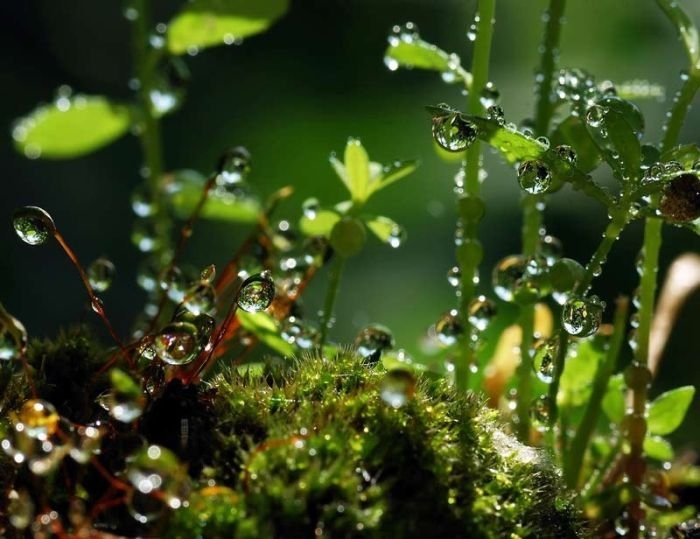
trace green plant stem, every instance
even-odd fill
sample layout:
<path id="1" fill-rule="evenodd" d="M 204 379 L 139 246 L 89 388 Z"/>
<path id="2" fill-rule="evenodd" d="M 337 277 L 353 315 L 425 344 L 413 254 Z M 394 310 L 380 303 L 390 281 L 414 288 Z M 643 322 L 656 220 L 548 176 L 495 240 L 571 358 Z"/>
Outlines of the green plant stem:
<path id="1" fill-rule="evenodd" d="M 472 330 L 468 324 L 468 307 L 475 295 L 479 264 L 482 256 L 474 256 L 474 247 L 481 253 L 478 237 L 478 225 L 481 217 L 476 219 L 471 215 L 466 215 L 460 210 L 460 219 L 463 227 L 463 244 L 457 248 L 457 258 L 461 274 L 460 316 L 466 328 L 465 334 L 460 340 L 460 347 L 462 351 L 462 360 L 456 362 L 456 386 L 461 389 L 467 389 L 470 369 L 475 353 L 472 342 L 469 336 Z M 467 110 L 470 115 L 480 115 L 484 112 L 480 99 L 481 91 L 488 83 L 490 54 L 493 32 L 493 23 L 495 12 L 495 0 L 478 0 L 478 15 L 479 19 L 473 53 L 471 89 L 468 94 Z M 463 168 L 465 177 L 464 182 L 465 197 L 479 198 L 480 190 L 480 182 L 479 177 L 481 161 L 481 149 L 478 139 L 467 149 Z"/>
<path id="2" fill-rule="evenodd" d="M 321 326 L 320 345 L 321 350 L 326 342 L 328 332 L 330 328 L 333 312 L 344 266 L 345 260 L 340 255 L 336 254 L 330 268 L 329 280 L 324 303 L 323 313 Z"/>
<path id="3" fill-rule="evenodd" d="M 157 243 L 163 246 L 159 251 L 163 251 L 169 246 L 168 221 L 161 195 L 161 180 L 164 171 L 160 127 L 159 121 L 154 115 L 150 97 L 154 84 L 153 62 L 149 62 L 149 49 L 150 15 L 149 10 L 150 2 L 146 0 L 131 0 L 127 3 L 130 8 L 134 9 L 137 15 L 132 22 L 132 50 L 135 74 L 139 84 L 138 97 L 140 106 L 141 122 L 139 135 L 144 157 L 145 177 L 150 197 L 150 202 L 154 208 L 154 219 L 158 236 Z"/>
<path id="4" fill-rule="evenodd" d="M 540 67 L 537 82 L 537 97 L 535 117 L 535 132 L 537 136 L 547 136 L 554 106 L 552 95 L 553 74 L 557 61 L 562 19 L 566 0 L 551 0 L 546 15 L 545 32 L 540 60 Z M 532 397 L 532 355 L 535 313 L 535 304 L 522 306 L 519 323 L 521 329 L 520 362 L 518 369 L 518 381 L 516 414 L 518 419 L 517 430 L 519 437 L 523 442 L 528 440 L 530 429 L 530 419 L 529 414 Z M 542 202 L 541 196 L 525 194 L 522 201 L 523 215 L 522 238 L 523 254 L 528 257 L 534 256 L 538 252 L 543 219 L 543 215 L 539 206 Z"/>
<path id="5" fill-rule="evenodd" d="M 572 296 L 582 295 L 587 292 L 594 278 L 601 270 L 612 247 L 631 218 L 630 211 L 631 205 L 624 196 L 620 203 L 621 208 L 614 212 L 606 228 L 601 241 L 586 267 L 584 275 L 574 288 Z M 560 328 L 558 338 L 558 351 L 554 367 L 553 379 L 549 387 L 550 413 L 550 425 L 555 425 L 558 418 L 558 408 L 556 399 L 567 353 L 569 337 L 565 330 Z"/>
<path id="6" fill-rule="evenodd" d="M 613 324 L 614 328 L 610 344 L 605 358 L 599 365 L 596 372 L 591 393 L 586 406 L 583 417 L 570 444 L 569 450 L 565 456 L 563 469 L 565 482 L 569 488 L 575 489 L 579 483 L 584 457 L 597 422 L 610 378 L 614 372 L 625 336 L 626 323 L 629 309 L 629 299 L 621 296 L 617 301 Z"/>

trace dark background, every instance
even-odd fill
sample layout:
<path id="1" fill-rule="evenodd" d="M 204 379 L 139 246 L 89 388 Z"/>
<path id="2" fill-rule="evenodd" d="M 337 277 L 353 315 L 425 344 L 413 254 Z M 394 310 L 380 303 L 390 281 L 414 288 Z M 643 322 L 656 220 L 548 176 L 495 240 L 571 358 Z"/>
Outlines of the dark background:
<path id="1" fill-rule="evenodd" d="M 291 12 L 266 33 L 246 40 L 242 45 L 208 50 L 186 61 L 193 76 L 183 108 L 162 122 L 167 169 L 193 168 L 209 172 L 222 149 L 239 143 L 249 147 L 255 161 L 251 181 L 263 196 L 286 184 L 294 184 L 297 195 L 281 212 L 296 219 L 302 199 L 314 195 L 324 203 L 339 202 L 346 193 L 327 163 L 329 152 L 342 150 L 348 135 L 360 137 L 374 160 L 387 162 L 395 158 L 419 158 L 423 165 L 411 178 L 377 196 L 370 209 L 392 217 L 406 226 L 409 241 L 397 251 L 373 242 L 359 258 L 350 262 L 338 304 L 339 326 L 333 330 L 334 338 L 348 340 L 366 323 L 378 320 L 392 328 L 400 345 L 416 353 L 422 332 L 455 301 L 444 274 L 454 262 L 452 240 L 455 218 L 452 181 L 457 166 L 440 161 L 434 153 L 424 105 L 445 101 L 460 108 L 466 102 L 457 87 L 443 84 L 436 73 L 413 71 L 388 72 L 381 60 L 391 25 L 414 21 L 423 38 L 460 54 L 468 67 L 472 47 L 464 36 L 475 7 L 474 0 L 292 0 Z M 113 289 L 104 294 L 106 306 L 117 327 L 125 334 L 144 297 L 134 281 L 140 256 L 129 242 L 132 217 L 128 195 L 139 182 L 140 147 L 131 135 L 87 157 L 68 161 L 29 161 L 13 151 L 10 130 L 13 120 L 52 98 L 56 88 L 64 83 L 81 92 L 131 99 L 127 84 L 130 74 L 129 27 L 120 2 L 87 0 L 2 2 L 0 9 L 0 157 L 3 189 L 0 204 L 0 294 L 3 304 L 24 323 L 32 336 L 53 335 L 59 327 L 86 316 L 84 292 L 76 275 L 56 245 L 31 249 L 15 238 L 10 226 L 11 211 L 19 205 L 34 204 L 48 209 L 85 264 L 100 255 L 109 255 L 119 270 Z M 561 65 L 585 68 L 602 80 L 646 79 L 665 86 L 669 97 L 676 91 L 686 59 L 673 30 L 652 0 L 571 0 L 563 33 Z M 518 122 L 533 110 L 533 74 L 540 37 L 543 0 L 500 0 L 498 7 L 491 77 L 500 90 L 507 119 Z M 489 177 L 483 187 L 489 210 L 481 228 L 485 252 L 481 286 L 487 291 L 490 269 L 499 258 L 519 250 L 519 192 L 513 172 L 487 151 Z M 548 231 L 564 240 L 566 255 L 584 262 L 598 243 L 605 221 L 605 212 L 579 194 L 564 190 L 552 198 L 546 217 Z M 700 348 L 697 335 L 699 304 L 697 293 L 685 309 L 667 352 L 657 390 L 681 383 L 700 383 Z M 640 244 L 641 226 L 629 228 L 610 256 L 608 267 L 594 288 L 610 305 L 617 294 L 630 294 L 636 285 L 634 262 Z M 194 264 L 224 263 L 247 227 L 202 223 L 198 225 L 187 255 Z M 666 227 L 662 269 L 681 252 L 698 250 L 700 240 L 689 232 Z M 667 103 L 652 100 L 639 103 L 647 118 L 647 141 L 658 141 Z M 681 140 L 698 142 L 700 107 L 689 114 Z M 155 21 L 167 21 L 181 2 L 154 1 Z M 320 306 L 322 276 L 310 292 L 308 306 Z M 696 20 L 700 18 L 699 2 L 683 1 Z"/>

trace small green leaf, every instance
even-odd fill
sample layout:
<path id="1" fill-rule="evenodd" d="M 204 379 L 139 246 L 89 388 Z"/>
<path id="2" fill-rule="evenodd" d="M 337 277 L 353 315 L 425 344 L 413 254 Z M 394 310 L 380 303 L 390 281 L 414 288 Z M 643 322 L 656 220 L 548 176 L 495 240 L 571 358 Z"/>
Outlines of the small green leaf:
<path id="1" fill-rule="evenodd" d="M 346 184 L 354 201 L 361 203 L 367 200 L 370 180 L 370 165 L 369 158 L 366 151 L 358 139 L 350 138 L 346 146 L 344 158 L 344 163 L 346 178 Z"/>
<path id="2" fill-rule="evenodd" d="M 186 4 L 168 25 L 167 42 L 169 51 L 176 55 L 184 54 L 193 48 L 198 49 L 233 43 L 235 41 L 263 32 L 287 11 L 289 0 L 193 0 Z"/>
<path id="3" fill-rule="evenodd" d="M 660 461 L 669 461 L 673 459 L 674 455 L 674 451 L 672 445 L 666 440 L 658 436 L 646 436 L 643 443 L 643 449 L 647 456 Z"/>
<path id="4" fill-rule="evenodd" d="M 51 104 L 40 106 L 27 116 L 19 120 L 13 128 L 13 136 L 17 150 L 32 158 L 65 159 L 78 157 L 96 150 L 112 142 L 127 132 L 132 122 L 131 112 L 128 107 L 110 102 L 107 98 L 100 96 L 75 95 L 71 97 L 61 97 Z"/>
<path id="5" fill-rule="evenodd" d="M 320 210 L 315 213 L 314 219 L 304 216 L 300 219 L 300 228 L 303 234 L 310 236 L 318 236 L 329 237 L 334 225 L 340 220 L 341 216 L 339 213 L 331 210 Z"/>
<path id="6" fill-rule="evenodd" d="M 683 10 L 680 6 L 678 0 L 657 0 L 657 3 L 678 31 L 691 64 L 696 69 L 700 69 L 700 35 L 697 28 L 689 16 Z"/>
<path id="7" fill-rule="evenodd" d="M 601 155 L 598 147 L 592 139 L 583 121 L 577 116 L 569 116 L 558 125 L 551 138 L 552 145 L 558 145 L 565 144 L 570 146 L 575 150 L 577 158 L 576 163 L 577 168 L 584 172 L 589 172 L 595 169 L 598 165 L 601 159 Z"/>
<path id="8" fill-rule="evenodd" d="M 250 196 L 238 196 L 230 193 L 211 189 L 201 212 L 201 217 L 207 219 L 232 222 L 254 223 L 258 220 L 261 210 L 260 202 L 257 198 Z M 176 172 L 167 182 L 165 188 L 167 199 L 172 209 L 177 216 L 184 219 L 189 217 L 196 207 L 202 195 L 206 180 L 202 175 L 195 171 L 189 170 L 182 170 Z"/>
<path id="9" fill-rule="evenodd" d="M 692 169 L 695 163 L 700 161 L 700 147 L 694 144 L 689 144 L 685 145 L 681 145 L 673 148 L 665 152 L 661 155 L 660 160 L 663 162 L 677 161 L 682 165 L 684 169 L 688 170 Z"/>
<path id="10" fill-rule="evenodd" d="M 666 435 L 671 433 L 677 429 L 681 424 L 692 401 L 695 391 L 694 387 L 690 386 L 683 386 L 664 393 L 658 396 L 651 404 L 648 411 L 647 424 L 648 430 L 651 434 Z"/>
<path id="11" fill-rule="evenodd" d="M 389 244 L 393 247 L 398 247 L 403 240 L 404 232 L 403 227 L 388 217 L 380 216 L 363 216 L 362 219 L 373 234 L 381 241 Z"/>
<path id="12" fill-rule="evenodd" d="M 410 69 L 414 68 L 441 72 L 446 75 L 448 82 L 462 81 L 467 87 L 471 87 L 472 77 L 470 73 L 464 70 L 461 66 L 459 57 L 455 54 L 449 54 L 436 46 L 421 39 L 413 39 L 409 41 L 396 37 L 385 51 L 385 64 L 393 71 L 401 67 Z"/>
<path id="13" fill-rule="evenodd" d="M 271 316 L 264 312 L 249 313 L 238 309 L 236 315 L 242 326 L 244 328 L 252 333 L 263 343 L 273 350 L 285 356 L 292 357 L 295 353 L 295 348 L 281 337 L 279 328 L 276 320 Z"/>
<path id="14" fill-rule="evenodd" d="M 132 397 L 139 397 L 142 395 L 140 387 L 136 383 L 130 376 L 123 371 L 118 369 L 112 369 L 110 372 L 110 380 L 112 389 L 121 395 Z"/>
<path id="15" fill-rule="evenodd" d="M 383 168 L 380 176 L 378 180 L 371 183 L 368 197 L 394 183 L 404 178 L 416 170 L 418 166 L 418 162 L 414 160 L 408 161 L 397 161 Z"/>
<path id="16" fill-rule="evenodd" d="M 609 420 L 617 425 L 623 420 L 625 413 L 625 390 L 626 388 L 623 374 L 620 373 L 613 376 L 609 379 L 608 386 L 602 402 L 602 408 Z"/>

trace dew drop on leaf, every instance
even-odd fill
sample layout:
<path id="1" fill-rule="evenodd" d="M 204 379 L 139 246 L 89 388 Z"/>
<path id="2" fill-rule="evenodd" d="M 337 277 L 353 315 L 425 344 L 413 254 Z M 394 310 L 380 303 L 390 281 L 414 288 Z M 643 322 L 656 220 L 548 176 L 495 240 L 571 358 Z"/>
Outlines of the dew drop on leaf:
<path id="1" fill-rule="evenodd" d="M 456 309 L 452 309 L 441 316 L 435 324 L 435 330 L 437 338 L 443 345 L 448 346 L 454 345 L 464 332 L 464 327 Z"/>
<path id="2" fill-rule="evenodd" d="M 465 118 L 460 114 L 452 111 L 451 113 L 435 115 L 432 120 L 432 133 L 435 140 L 440 147 L 450 152 L 460 152 L 465 150 L 476 140 L 478 131 L 476 125 Z"/>
<path id="3" fill-rule="evenodd" d="M 600 325 L 605 305 L 597 296 L 592 296 L 587 298 L 577 297 L 573 297 L 567 300 L 562 309 L 562 324 L 567 333 L 573 336 L 582 337 L 586 337 L 595 333 Z"/>
<path id="4" fill-rule="evenodd" d="M 479 331 L 484 331 L 495 316 L 497 312 L 496 303 L 482 294 L 471 301 L 468 306 L 468 320 L 471 325 Z"/>
<path id="5" fill-rule="evenodd" d="M 548 166 L 543 161 L 537 160 L 529 160 L 522 163 L 518 168 L 517 174 L 520 187 L 529 194 L 533 195 L 545 193 L 550 188 L 552 181 L 552 175 Z"/>
<path id="6" fill-rule="evenodd" d="M 607 112 L 606 108 L 600 105 L 595 104 L 587 109 L 585 118 L 587 123 L 590 127 L 598 129 L 602 127 L 605 120 L 605 116 Z"/>
<path id="7" fill-rule="evenodd" d="M 357 349 L 358 354 L 362 357 L 365 363 L 376 364 L 380 359 L 382 352 L 393 349 L 395 344 L 393 335 L 389 328 L 379 324 L 373 324 L 360 330 L 355 339 L 354 344 Z"/>
<path id="8" fill-rule="evenodd" d="M 30 245 L 39 245 L 45 243 L 47 239 L 55 233 L 56 229 L 53 219 L 46 211 L 41 208 L 34 206 L 26 206 L 15 210 L 13 217 L 13 226 L 16 233 L 22 241 Z"/>
<path id="9" fill-rule="evenodd" d="M 269 271 L 266 271 L 249 277 L 244 281 L 238 294 L 237 301 L 239 307 L 245 311 L 250 312 L 258 312 L 267 308 L 272 302 L 275 296 L 275 286 Z"/>
<path id="10" fill-rule="evenodd" d="M 382 400 L 390 406 L 395 409 L 401 408 L 411 400 L 415 394 L 416 386 L 416 379 L 413 373 L 407 369 L 398 368 L 388 371 L 384 376 L 381 386 L 380 393 Z"/>
<path id="11" fill-rule="evenodd" d="M 577 160 L 577 156 L 575 150 L 571 146 L 565 145 L 559 145 L 554 148 L 554 151 L 558 158 L 559 158 L 571 166 L 575 166 Z"/>
<path id="12" fill-rule="evenodd" d="M 109 289 L 115 276 L 116 270 L 114 264 L 106 258 L 100 257 L 90 264 L 87 269 L 87 273 L 90 285 L 97 292 L 103 292 Z"/>
<path id="13" fill-rule="evenodd" d="M 229 150 L 222 155 L 219 161 L 217 172 L 218 172 L 216 180 L 218 186 L 228 186 L 244 182 L 249 174 L 251 169 L 251 156 L 247 149 L 241 146 L 237 146 Z"/>

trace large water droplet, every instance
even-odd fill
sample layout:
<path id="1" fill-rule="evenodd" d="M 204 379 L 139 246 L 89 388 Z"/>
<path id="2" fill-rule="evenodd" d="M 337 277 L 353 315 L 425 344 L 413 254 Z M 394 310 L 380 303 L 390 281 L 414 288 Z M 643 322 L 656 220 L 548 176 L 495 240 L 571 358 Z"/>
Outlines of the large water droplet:
<path id="1" fill-rule="evenodd" d="M 100 257 L 94 261 L 88 266 L 87 271 L 88 278 L 91 286 L 95 292 L 103 292 L 109 289 L 115 276 L 116 270 L 114 264 L 106 258 Z"/>
<path id="2" fill-rule="evenodd" d="M 454 345 L 464 332 L 464 327 L 456 309 L 452 309 L 441 316 L 435 324 L 435 330 L 437 338 L 443 345 L 448 346 Z"/>
<path id="3" fill-rule="evenodd" d="M 496 315 L 497 309 L 495 302 L 485 296 L 481 295 L 471 301 L 468 306 L 468 320 L 471 325 L 479 331 L 484 331 Z"/>
<path id="4" fill-rule="evenodd" d="M 44 209 L 34 206 L 26 206 L 15 210 L 13 217 L 13 226 L 17 235 L 26 243 L 30 245 L 39 245 L 44 243 L 51 236 L 55 233 L 56 229 L 55 224 L 51 216 Z"/>
<path id="5" fill-rule="evenodd" d="M 175 266 L 165 269 L 159 280 L 159 285 L 162 290 L 166 291 L 168 298 L 175 303 L 180 303 L 184 300 L 187 290 L 187 280 L 181 269 Z"/>
<path id="6" fill-rule="evenodd" d="M 266 309 L 272 302 L 275 296 L 275 286 L 269 271 L 264 271 L 262 273 L 248 277 L 243 283 L 239 292 L 237 299 L 238 306 L 245 311 L 250 312 L 257 312 Z"/>
<path id="7" fill-rule="evenodd" d="M 558 343 L 556 339 L 539 341 L 536 345 L 533 357 L 533 368 L 538 378 L 543 382 L 549 384 L 553 379 L 558 349 Z"/>
<path id="8" fill-rule="evenodd" d="M 394 409 L 400 408 L 408 403 L 412 399 L 415 394 L 416 384 L 416 379 L 413 373 L 406 369 L 397 368 L 389 371 L 385 374 L 380 391 L 381 399 Z"/>
<path id="9" fill-rule="evenodd" d="M 186 322 L 173 322 L 164 327 L 162 331 L 157 335 L 154 341 L 154 347 L 159 358 L 166 363 L 173 365 L 183 365 L 191 362 L 196 357 L 200 350 L 200 342 L 197 328 L 194 324 Z"/>
<path id="10" fill-rule="evenodd" d="M 290 316 L 283 321 L 280 330 L 281 337 L 291 344 L 294 344 L 298 347 L 305 350 L 312 348 L 316 342 L 319 335 L 317 330 L 299 318 L 294 316 Z"/>
<path id="11" fill-rule="evenodd" d="M 595 104 L 587 109 L 586 114 L 586 121 L 589 126 L 596 129 L 602 128 L 605 120 L 605 116 L 607 113 L 607 109 L 601 105 Z"/>
<path id="12" fill-rule="evenodd" d="M 376 364 L 379 360 L 383 351 L 394 349 L 394 340 L 392 332 L 387 327 L 377 324 L 373 324 L 359 331 L 356 337 L 354 343 L 360 356 L 364 359 L 365 363 L 372 364 Z"/>
<path id="13" fill-rule="evenodd" d="M 159 224 L 154 218 L 141 218 L 136 220 L 133 226 L 131 238 L 132 243 L 142 252 L 152 252 L 158 250 L 164 245 L 159 231 Z"/>
<path id="14" fill-rule="evenodd" d="M 216 301 L 216 293 L 214 288 L 209 282 L 201 281 L 189 288 L 185 294 L 183 302 L 184 307 L 192 313 L 196 315 L 209 312 L 214 308 Z"/>
<path id="15" fill-rule="evenodd" d="M 561 241 L 557 238 L 550 235 L 545 235 L 540 239 L 539 252 L 544 259 L 547 265 L 550 266 L 554 265 L 562 257 L 563 251 L 563 246 Z"/>
<path id="16" fill-rule="evenodd" d="M 475 124 L 463 117 L 460 113 L 453 112 L 451 113 L 435 115 L 432 120 L 432 133 L 435 140 L 443 149 L 452 152 L 461 152 L 468 148 L 477 138 L 478 130 Z"/>
<path id="17" fill-rule="evenodd" d="M 218 167 L 217 184 L 223 186 L 228 186 L 245 181 L 251 169 L 251 156 L 247 149 L 241 146 L 237 146 L 224 153 L 220 159 Z"/>
<path id="18" fill-rule="evenodd" d="M 542 296 L 544 291 L 540 283 L 546 264 L 543 259 L 526 257 L 521 255 L 511 255 L 502 259 L 494 268 L 492 275 L 492 281 L 495 293 L 501 299 L 508 302 L 530 303 Z"/>
<path id="19" fill-rule="evenodd" d="M 45 438 L 53 434 L 58 427 L 60 417 L 52 404 L 44 400 L 38 399 L 30 399 L 23 404 L 17 415 L 17 421 L 24 426 L 23 431 L 28 437 L 37 439 Z"/>
<path id="20" fill-rule="evenodd" d="M 566 332 L 573 336 L 582 337 L 589 336 L 596 332 L 600 324 L 605 305 L 597 296 L 592 296 L 588 298 L 574 297 L 567 300 L 562 309 L 562 323 Z"/>
<path id="21" fill-rule="evenodd" d="M 75 431 L 75 439 L 69 451 L 69 455 L 78 463 L 85 464 L 91 459 L 93 455 L 98 454 L 100 450 L 102 435 L 99 425 L 90 425 L 86 426 L 79 426 Z"/>
<path id="22" fill-rule="evenodd" d="M 169 450 L 163 447 L 155 445 L 150 445 L 127 458 L 127 465 L 125 476 L 138 492 L 146 495 L 158 493 L 158 497 L 164 500 L 171 508 L 176 509 L 181 506 L 189 491 L 189 482 L 185 468 L 178 461 L 175 455 Z"/>
<path id="23" fill-rule="evenodd" d="M 523 190 L 532 195 L 545 193 L 550 187 L 552 183 L 552 175 L 548 166 L 543 161 L 537 160 L 532 160 L 528 161 L 524 161 L 519 167 L 517 172 L 519 185 Z"/>

